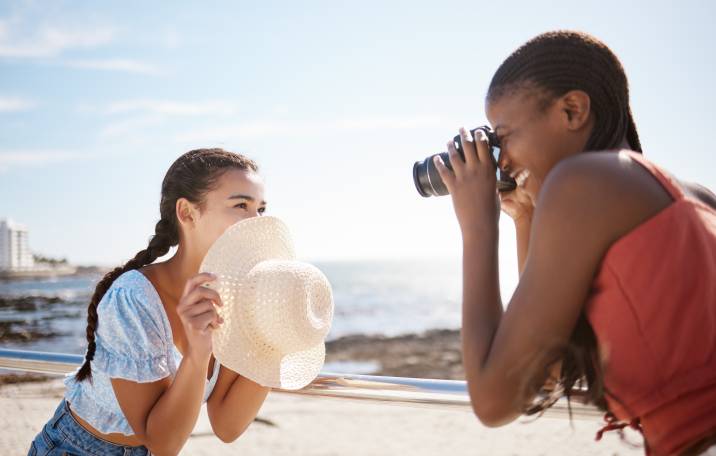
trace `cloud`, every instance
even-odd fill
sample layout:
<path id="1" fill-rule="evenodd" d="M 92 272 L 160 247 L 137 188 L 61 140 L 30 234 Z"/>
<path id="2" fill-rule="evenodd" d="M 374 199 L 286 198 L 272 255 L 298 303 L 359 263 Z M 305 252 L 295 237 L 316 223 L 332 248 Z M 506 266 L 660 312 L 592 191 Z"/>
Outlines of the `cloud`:
<path id="1" fill-rule="evenodd" d="M 65 27 L 54 25 L 36 25 L 32 22 L 13 18 L 0 21 L 0 57 L 13 58 L 37 58 L 56 57 L 69 50 L 87 48 L 93 48 L 111 42 L 116 33 L 114 29 L 107 27 L 97 27 L 93 28 L 83 27 Z"/>
<path id="2" fill-rule="evenodd" d="M 123 138 L 121 139 L 136 138 L 139 132 L 147 128 L 159 125 L 163 123 L 163 117 L 153 114 L 128 118 L 110 123 L 100 130 L 99 136 L 104 139 Z"/>
<path id="3" fill-rule="evenodd" d="M 12 112 L 25 111 L 33 109 L 37 104 L 33 101 L 25 99 L 18 97 L 0 97 L 0 113 L 5 112 Z"/>
<path id="4" fill-rule="evenodd" d="M 157 66 L 150 63 L 124 58 L 80 59 L 63 59 L 66 54 L 76 50 L 95 49 L 112 43 L 116 40 L 117 32 L 116 27 L 105 25 L 88 25 L 84 23 L 69 24 L 66 20 L 62 23 L 55 23 L 58 19 L 47 17 L 49 13 L 43 12 L 25 13 L 0 19 L 0 58 L 11 59 L 33 59 L 72 68 L 124 72 L 148 75 L 157 75 L 163 73 Z"/>
<path id="5" fill-rule="evenodd" d="M 105 113 L 116 117 L 99 132 L 100 137 L 107 139 L 114 138 L 123 138 L 140 135 L 141 131 L 151 127 L 155 127 L 165 124 L 169 118 L 200 116 L 231 116 L 238 112 L 237 104 L 219 100 L 210 100 L 198 102 L 189 102 L 168 100 L 136 99 L 115 102 L 108 105 L 104 111 Z"/>
<path id="6" fill-rule="evenodd" d="M 72 68 L 89 69 L 107 71 L 115 71 L 151 75 L 159 75 L 163 73 L 157 66 L 147 63 L 130 59 L 121 59 L 116 58 L 112 59 L 94 59 L 68 60 L 63 62 L 64 65 Z"/>
<path id="7" fill-rule="evenodd" d="M 191 142 L 222 141 L 234 139 L 260 138 L 272 136 L 311 136 L 323 134 L 327 131 L 344 131 L 342 132 L 377 130 L 405 130 L 455 125 L 454 120 L 429 116 L 418 116 L 414 117 L 376 117 L 349 119 L 340 119 L 327 121 L 279 122 L 250 122 L 191 130 L 180 134 L 176 139 L 183 142 Z"/>
<path id="8" fill-rule="evenodd" d="M 78 152 L 65 150 L 47 149 L 37 149 L 21 150 L 17 150 L 0 150 L 0 171 L 6 171 L 11 168 L 34 166 L 39 166 L 76 159 L 85 155 Z"/>
<path id="9" fill-rule="evenodd" d="M 110 104 L 106 111 L 110 114 L 131 113 L 144 113 L 168 116 L 193 116 L 216 115 L 232 115 L 237 113 L 237 107 L 235 103 L 218 100 L 212 100 L 200 102 L 187 102 L 164 100 L 139 99 L 121 101 Z"/>

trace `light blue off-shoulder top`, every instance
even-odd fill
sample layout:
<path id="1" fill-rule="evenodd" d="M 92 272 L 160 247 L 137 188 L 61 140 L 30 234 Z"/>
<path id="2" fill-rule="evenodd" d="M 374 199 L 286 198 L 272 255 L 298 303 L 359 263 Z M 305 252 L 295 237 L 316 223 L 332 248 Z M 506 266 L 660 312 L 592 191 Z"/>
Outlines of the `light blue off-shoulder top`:
<path id="1" fill-rule="evenodd" d="M 103 433 L 118 433 L 129 435 L 135 434 L 122 412 L 110 382 L 110 378 L 120 378 L 140 383 L 153 382 L 170 376 L 174 377 L 182 358 L 181 354 L 175 346 L 169 321 L 157 291 L 146 277 L 138 270 L 131 270 L 117 277 L 98 305 L 98 323 L 95 334 L 96 350 L 91 364 L 92 380 L 77 382 L 74 378 L 76 371 L 67 375 L 64 382 L 66 387 L 65 397 L 74 412 L 96 429 Z M 218 377 L 220 363 L 215 360 L 212 376 L 206 383 L 204 401 L 208 400 Z"/>

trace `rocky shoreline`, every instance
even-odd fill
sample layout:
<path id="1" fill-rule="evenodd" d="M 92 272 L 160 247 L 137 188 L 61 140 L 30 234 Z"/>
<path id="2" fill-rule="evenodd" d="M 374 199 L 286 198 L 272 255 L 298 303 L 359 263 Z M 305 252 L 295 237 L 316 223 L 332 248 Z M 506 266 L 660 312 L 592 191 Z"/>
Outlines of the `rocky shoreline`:
<path id="1" fill-rule="evenodd" d="M 68 334 L 59 330 L 52 324 L 59 319 L 73 319 L 82 318 L 82 307 L 76 303 L 70 302 L 56 296 L 29 296 L 7 297 L 0 296 L 0 310 L 5 314 L 0 320 L 0 344 L 8 342 L 15 344 L 22 344 L 44 339 L 49 339 Z"/>
<path id="2" fill-rule="evenodd" d="M 365 374 L 422 378 L 465 380 L 462 364 L 459 330 L 432 330 L 421 334 L 410 334 L 394 337 L 355 335 L 343 337 L 327 343 L 326 362 L 375 362 L 379 369 Z"/>

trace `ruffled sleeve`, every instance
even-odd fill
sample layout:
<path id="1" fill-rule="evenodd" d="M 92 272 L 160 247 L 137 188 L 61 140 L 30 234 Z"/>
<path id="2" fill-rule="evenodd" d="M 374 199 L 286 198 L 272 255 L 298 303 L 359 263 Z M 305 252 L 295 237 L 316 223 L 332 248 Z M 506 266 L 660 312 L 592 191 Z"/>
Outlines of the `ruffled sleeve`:
<path id="1" fill-rule="evenodd" d="M 124 275 L 117 279 L 98 305 L 98 325 L 95 335 L 96 349 L 91 368 L 104 372 L 111 378 L 119 378 L 141 383 L 156 381 L 171 375 L 171 356 L 168 348 L 172 346 L 171 335 L 161 302 L 155 291 L 146 287 L 152 287 L 145 278 L 143 283 L 136 275 L 139 271 L 131 271 L 135 280 L 128 280 Z"/>

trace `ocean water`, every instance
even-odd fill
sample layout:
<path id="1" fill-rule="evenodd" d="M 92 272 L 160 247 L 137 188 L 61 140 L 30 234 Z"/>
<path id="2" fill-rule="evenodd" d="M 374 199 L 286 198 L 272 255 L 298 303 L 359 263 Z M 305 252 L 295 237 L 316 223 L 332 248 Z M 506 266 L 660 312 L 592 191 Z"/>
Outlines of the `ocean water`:
<path id="1" fill-rule="evenodd" d="M 329 340 L 343 336 L 357 334 L 389 336 L 422 332 L 430 329 L 459 328 L 461 314 L 460 303 L 461 288 L 460 259 L 453 261 L 375 261 L 314 263 L 326 275 L 331 283 L 334 295 L 335 313 Z M 99 276 L 84 276 L 51 279 L 10 281 L 0 282 L 0 346 L 8 348 L 83 354 L 86 346 L 84 335 L 87 305 Z"/>

